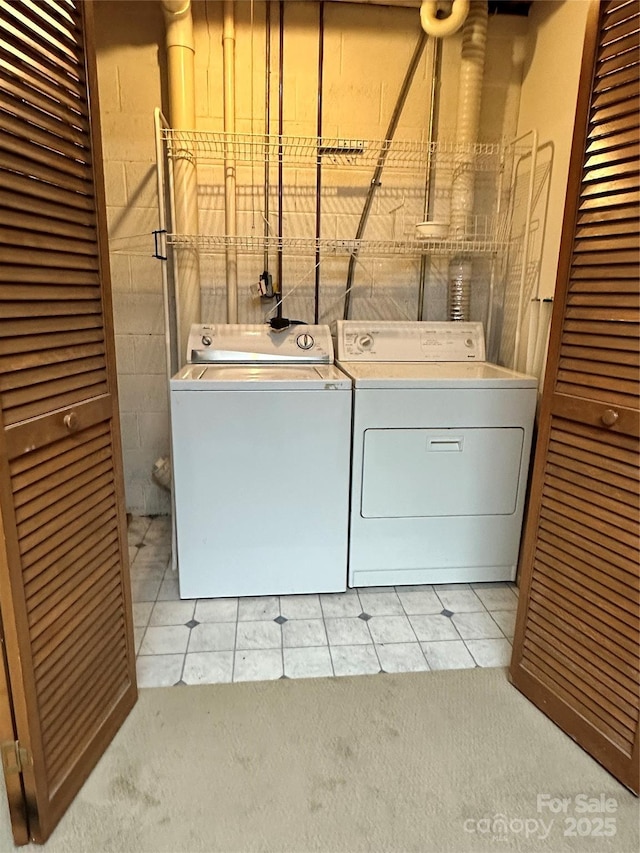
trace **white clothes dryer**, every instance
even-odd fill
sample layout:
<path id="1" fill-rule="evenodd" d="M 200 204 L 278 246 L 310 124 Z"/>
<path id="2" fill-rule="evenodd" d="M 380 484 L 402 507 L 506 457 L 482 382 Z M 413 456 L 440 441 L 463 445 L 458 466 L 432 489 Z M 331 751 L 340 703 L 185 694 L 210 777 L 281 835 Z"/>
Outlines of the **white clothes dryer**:
<path id="1" fill-rule="evenodd" d="M 537 394 L 537 379 L 486 362 L 482 323 L 382 322 L 338 321 L 337 326 L 337 364 L 353 379 L 354 391 L 349 567 L 350 587 L 513 580 L 516 571 Z"/>
<path id="2" fill-rule="evenodd" d="M 331 592 L 346 590 L 351 412 L 351 381 L 333 365 L 333 344 L 327 326 L 294 326 L 280 333 L 260 325 L 200 325 L 192 327 L 188 348 L 189 364 L 170 380 L 172 451 L 179 584 L 181 598 Z"/>

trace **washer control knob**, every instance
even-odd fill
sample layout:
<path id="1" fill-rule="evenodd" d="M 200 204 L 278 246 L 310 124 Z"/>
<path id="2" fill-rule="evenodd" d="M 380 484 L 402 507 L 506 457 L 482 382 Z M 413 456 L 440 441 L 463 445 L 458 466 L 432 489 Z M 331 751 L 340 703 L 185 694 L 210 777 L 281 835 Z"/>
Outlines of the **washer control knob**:
<path id="1" fill-rule="evenodd" d="M 467 348 L 471 348 L 474 346 L 474 342 L 472 338 L 467 338 L 465 341 L 465 345 Z"/>
<path id="2" fill-rule="evenodd" d="M 212 339 L 209 335 L 204 335 L 202 338 L 202 344 L 205 346 L 210 346 L 212 343 Z"/>
<path id="3" fill-rule="evenodd" d="M 358 347 L 363 351 L 367 351 L 371 349 L 375 340 L 371 334 L 363 334 L 358 337 L 357 342 Z"/>
<path id="4" fill-rule="evenodd" d="M 307 350 L 311 349 L 314 345 L 314 340 L 313 336 L 307 333 L 303 333 L 297 336 L 296 341 L 297 345 L 300 349 Z"/>

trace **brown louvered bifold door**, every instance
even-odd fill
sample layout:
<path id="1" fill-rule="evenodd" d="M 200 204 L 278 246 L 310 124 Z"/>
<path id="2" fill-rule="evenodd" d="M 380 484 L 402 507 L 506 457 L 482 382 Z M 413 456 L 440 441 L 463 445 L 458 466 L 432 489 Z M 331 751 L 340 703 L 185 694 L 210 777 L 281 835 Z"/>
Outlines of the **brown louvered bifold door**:
<path id="1" fill-rule="evenodd" d="M 639 300 L 639 8 L 637 0 L 592 3 L 586 39 L 572 153 L 549 354 L 529 508 L 521 559 L 521 591 L 511 671 L 512 682 L 625 785 L 638 792 L 639 600 Z"/>
<path id="2" fill-rule="evenodd" d="M 14 0 L 0 3 L 0 514 L 4 539 L 0 549 L 0 609 L 5 655 L 0 681 L 0 731 L 3 763 L 16 842 L 45 841 L 135 702 L 136 694 L 132 624 L 103 188 L 90 3 L 73 0 Z"/>

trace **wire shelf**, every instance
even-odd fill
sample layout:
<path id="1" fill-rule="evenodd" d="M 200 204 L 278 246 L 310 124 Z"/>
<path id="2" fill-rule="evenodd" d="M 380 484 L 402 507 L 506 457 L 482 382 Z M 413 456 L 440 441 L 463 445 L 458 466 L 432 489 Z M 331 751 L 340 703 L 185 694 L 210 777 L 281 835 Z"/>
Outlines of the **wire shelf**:
<path id="1" fill-rule="evenodd" d="M 373 169 L 384 158 L 386 169 L 413 170 L 451 163 L 451 167 L 462 164 L 472 165 L 474 171 L 498 171 L 502 168 L 504 155 L 515 152 L 516 148 L 498 143 L 484 143 L 462 144 L 450 141 L 432 143 L 397 140 L 376 140 L 356 138 L 288 136 L 284 135 L 234 134 L 219 132 L 190 131 L 163 128 L 161 132 L 169 158 L 194 158 L 200 162 L 222 162 L 227 156 L 239 163 L 285 163 L 314 166 L 319 162 L 333 167 Z"/>
<path id="2" fill-rule="evenodd" d="M 398 255 L 406 256 L 410 255 L 419 256 L 423 254 L 448 256 L 457 255 L 494 255 L 507 249 L 506 240 L 461 238 L 441 240 L 401 240 L 397 241 L 341 239 L 323 239 L 292 237 L 280 238 L 254 235 L 246 236 L 202 235 L 167 234 L 167 244 L 175 248 L 189 248 L 212 253 L 219 252 L 227 248 L 234 248 L 245 253 L 259 253 L 266 250 L 281 251 L 288 253 L 313 253 L 318 251 L 324 254 L 343 255 L 366 255 L 378 257 Z"/>

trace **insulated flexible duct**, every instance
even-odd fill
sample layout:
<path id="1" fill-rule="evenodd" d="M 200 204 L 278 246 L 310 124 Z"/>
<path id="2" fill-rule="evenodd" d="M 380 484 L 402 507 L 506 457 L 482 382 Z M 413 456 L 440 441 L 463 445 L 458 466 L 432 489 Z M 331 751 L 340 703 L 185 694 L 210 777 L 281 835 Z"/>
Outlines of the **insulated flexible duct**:
<path id="1" fill-rule="evenodd" d="M 452 186 L 450 236 L 454 238 L 465 238 L 474 233 L 473 217 L 474 199 L 475 157 L 474 146 L 478 138 L 488 23 L 488 13 L 486 0 L 472 0 L 463 29 L 457 119 L 456 142 L 461 153 L 456 162 Z M 452 259 L 449 267 L 448 290 L 449 320 L 470 320 L 470 287 L 472 270 L 470 259 L 458 256 Z"/>

